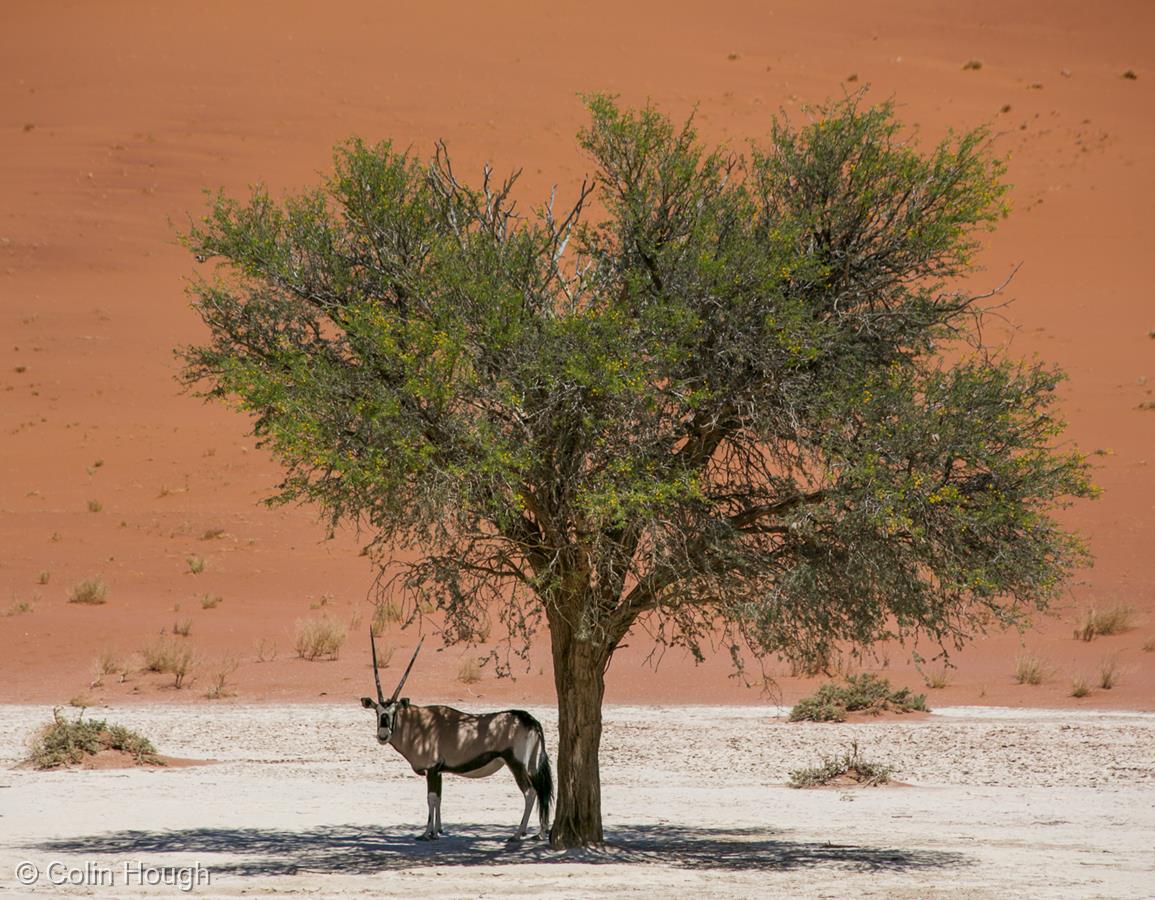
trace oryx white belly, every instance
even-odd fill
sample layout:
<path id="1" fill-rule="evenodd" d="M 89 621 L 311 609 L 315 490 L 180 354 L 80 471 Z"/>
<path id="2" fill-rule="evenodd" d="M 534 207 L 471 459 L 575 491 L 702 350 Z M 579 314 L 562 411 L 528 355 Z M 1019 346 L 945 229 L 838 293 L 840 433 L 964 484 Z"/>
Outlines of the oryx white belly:
<path id="1" fill-rule="evenodd" d="M 472 778 L 478 778 L 488 776 L 498 771 L 504 764 L 504 759 L 497 758 L 481 767 L 470 771 L 454 773 L 463 777 Z"/>

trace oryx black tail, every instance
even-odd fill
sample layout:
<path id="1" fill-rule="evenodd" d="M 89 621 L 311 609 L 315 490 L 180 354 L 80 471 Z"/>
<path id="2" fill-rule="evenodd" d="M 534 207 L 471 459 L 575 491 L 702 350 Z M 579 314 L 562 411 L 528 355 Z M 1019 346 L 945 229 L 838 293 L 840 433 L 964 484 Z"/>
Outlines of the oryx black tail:
<path id="1" fill-rule="evenodd" d="M 550 813 L 553 797 L 554 786 L 551 767 L 540 725 L 538 725 L 538 733 L 541 754 L 539 764 L 535 771 L 531 773 L 531 784 L 536 792 L 541 831 L 543 835 L 548 834 Z"/>

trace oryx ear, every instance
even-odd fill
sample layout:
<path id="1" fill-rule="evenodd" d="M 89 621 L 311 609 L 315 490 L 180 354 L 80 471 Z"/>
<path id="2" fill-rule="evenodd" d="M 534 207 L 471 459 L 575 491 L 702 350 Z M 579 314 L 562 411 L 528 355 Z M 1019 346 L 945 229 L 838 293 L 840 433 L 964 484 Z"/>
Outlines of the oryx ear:
<path id="1" fill-rule="evenodd" d="M 409 707 L 410 703 L 410 698 L 401 698 L 400 703 L 401 707 Z"/>
<path id="2" fill-rule="evenodd" d="M 371 709 L 375 708 L 375 702 L 371 698 L 367 697 L 362 697 L 360 701 L 362 706 L 367 709 Z"/>

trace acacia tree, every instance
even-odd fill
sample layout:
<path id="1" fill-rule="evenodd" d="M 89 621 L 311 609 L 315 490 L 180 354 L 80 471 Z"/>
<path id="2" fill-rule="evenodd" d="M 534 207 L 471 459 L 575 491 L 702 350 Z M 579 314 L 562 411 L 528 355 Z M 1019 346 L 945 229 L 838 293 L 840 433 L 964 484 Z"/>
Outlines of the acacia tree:
<path id="1" fill-rule="evenodd" d="M 775 120 L 768 140 L 746 158 L 703 146 L 689 122 L 678 127 L 651 106 L 631 112 L 598 95 L 579 139 L 597 171 L 564 215 L 550 202 L 522 217 L 511 199 L 516 176 L 471 187 L 459 179 L 442 144 L 430 160 L 355 140 L 336 149 L 333 175 L 317 188 L 277 202 L 259 187 L 243 203 L 220 195 L 185 240 L 196 255 L 220 265 L 191 288 L 210 339 L 183 351 L 187 379 L 255 416 L 254 430 L 286 467 L 278 500 L 314 502 L 328 518 L 365 528 L 386 563 L 395 549 L 416 557 L 390 586 L 441 609 L 447 641 L 474 640 L 496 616 L 521 648 L 543 623 L 550 636 L 559 710 L 558 797 L 554 847 L 602 843 L 598 758 L 604 678 L 612 653 L 641 616 L 657 641 L 685 646 L 697 657 L 714 641 L 735 656 L 776 654 L 808 666 L 841 647 L 922 635 L 948 648 L 993 624 L 1010 624 L 1049 602 L 1083 550 L 1050 516 L 1056 506 L 1092 492 L 1082 457 L 1058 447 L 1053 395 L 1061 373 L 1042 364 L 1009 361 L 981 343 L 981 298 L 960 289 L 982 232 L 1004 214 L 1003 169 L 980 128 L 921 152 L 905 137 L 888 104 L 869 108 L 858 95 L 821 107 L 804 127 Z"/>

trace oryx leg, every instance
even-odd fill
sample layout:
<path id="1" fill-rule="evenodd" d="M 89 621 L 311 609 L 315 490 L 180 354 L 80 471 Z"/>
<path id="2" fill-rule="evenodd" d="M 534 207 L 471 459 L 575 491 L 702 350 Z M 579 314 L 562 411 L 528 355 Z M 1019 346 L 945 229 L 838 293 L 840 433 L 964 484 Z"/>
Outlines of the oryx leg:
<path id="1" fill-rule="evenodd" d="M 518 840 L 526 836 L 528 824 L 533 807 L 537 797 L 536 791 L 533 787 L 527 769 L 515 758 L 509 765 L 518 786 L 525 798 L 525 808 L 523 816 L 517 831 L 509 840 Z"/>
<path id="2" fill-rule="evenodd" d="M 427 783 L 428 817 L 425 832 L 418 840 L 436 840 L 442 832 L 440 807 L 442 788 L 442 776 L 439 770 L 426 772 Z"/>

